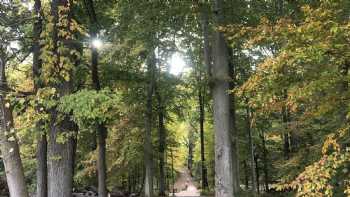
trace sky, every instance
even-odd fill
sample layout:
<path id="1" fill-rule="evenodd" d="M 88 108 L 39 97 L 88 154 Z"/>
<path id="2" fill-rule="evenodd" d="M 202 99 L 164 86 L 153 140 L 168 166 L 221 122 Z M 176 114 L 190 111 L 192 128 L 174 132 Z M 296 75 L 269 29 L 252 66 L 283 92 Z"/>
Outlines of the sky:
<path id="1" fill-rule="evenodd" d="M 184 71 L 186 67 L 186 63 L 183 56 L 179 53 L 177 53 L 177 52 L 173 54 L 169 61 L 170 66 L 170 70 L 169 72 L 174 75 L 178 75 L 184 72 Z"/>

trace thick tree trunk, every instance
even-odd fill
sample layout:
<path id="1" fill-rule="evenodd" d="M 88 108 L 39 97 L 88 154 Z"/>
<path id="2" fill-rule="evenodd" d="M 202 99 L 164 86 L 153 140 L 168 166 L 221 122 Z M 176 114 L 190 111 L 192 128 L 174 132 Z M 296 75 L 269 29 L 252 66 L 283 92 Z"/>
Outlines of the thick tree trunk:
<path id="1" fill-rule="evenodd" d="M 249 149 L 250 163 L 251 171 L 252 187 L 252 191 L 255 192 L 257 191 L 257 181 L 255 164 L 254 151 L 254 143 L 252 138 L 251 123 L 251 112 L 249 106 L 247 106 L 246 111 L 247 132 L 248 136 Z"/>
<path id="2" fill-rule="evenodd" d="M 156 94 L 157 94 L 158 106 L 158 121 L 159 141 L 159 189 L 159 196 L 165 196 L 166 185 L 165 184 L 165 159 L 166 139 L 166 132 L 164 122 L 164 113 L 165 111 L 161 95 L 159 91 L 161 90 L 157 89 Z"/>
<path id="3" fill-rule="evenodd" d="M 103 125 L 99 124 L 97 127 L 98 133 L 98 141 L 97 139 L 98 145 L 98 157 L 97 161 L 98 179 L 98 193 L 99 197 L 107 197 L 107 187 L 106 182 L 107 178 L 106 159 L 106 144 L 107 132 L 107 128 Z"/>
<path id="4" fill-rule="evenodd" d="M 200 137 L 201 163 L 201 175 L 202 183 L 201 181 L 202 187 L 203 191 L 204 190 L 208 189 L 207 169 L 206 167 L 205 158 L 205 153 L 204 134 L 204 122 L 205 118 L 204 99 L 204 95 L 202 94 L 202 90 L 201 85 L 198 92 L 199 109 L 200 113 L 199 121 L 200 129 Z"/>
<path id="5" fill-rule="evenodd" d="M 47 186 L 48 188 L 47 181 L 48 177 L 47 176 L 47 141 L 46 134 L 45 134 L 38 136 L 37 153 L 37 174 L 36 172 L 37 180 L 37 197 L 47 197 Z"/>
<path id="6" fill-rule="evenodd" d="M 204 5 L 203 4 L 201 11 L 201 17 L 203 40 L 203 49 L 204 63 L 206 67 L 207 71 L 207 74 L 209 78 L 209 86 L 211 86 L 212 68 L 212 60 L 210 47 L 209 28 L 209 21 L 208 16 L 209 8 L 208 8 Z"/>
<path id="7" fill-rule="evenodd" d="M 230 95 L 231 97 L 231 105 L 230 109 L 231 121 L 231 125 L 230 125 L 232 133 L 231 134 L 233 138 L 232 142 L 233 156 L 234 159 L 232 164 L 233 166 L 233 176 L 234 174 L 233 181 L 233 188 L 235 193 L 238 193 L 240 189 L 240 185 L 239 168 L 239 162 L 238 143 L 238 138 L 237 129 L 235 123 L 235 97 L 234 95 Z M 231 91 L 233 88 L 235 88 L 230 86 Z"/>
<path id="8" fill-rule="evenodd" d="M 73 179 L 74 139 L 76 127 L 67 115 L 59 113 L 55 107 L 50 110 L 50 117 L 48 151 L 48 197 L 71 197 L 72 195 Z M 67 39 L 60 36 L 58 32 L 61 31 L 69 32 L 70 31 L 68 27 L 71 20 L 71 15 L 70 6 L 68 0 L 52 0 L 51 5 L 51 13 L 53 25 L 54 27 L 51 34 L 51 37 L 53 45 L 52 55 L 56 56 L 56 61 L 51 65 L 58 69 L 61 63 L 60 60 L 60 56 L 68 54 L 62 54 L 58 52 L 58 39 Z M 69 81 L 62 78 L 60 71 L 56 73 L 56 79 L 60 82 L 51 82 L 49 85 L 56 89 L 57 93 L 60 97 L 67 95 L 71 93 L 73 84 L 71 80 L 72 76 L 71 75 Z M 62 18 L 67 16 L 68 26 L 63 26 L 59 25 Z M 58 12 L 62 7 L 67 8 L 63 11 Z M 64 47 L 70 48 L 70 46 L 66 43 Z"/>
<path id="9" fill-rule="evenodd" d="M 36 128 L 38 133 L 37 142 L 37 171 L 36 175 L 37 179 L 37 197 L 47 197 L 47 139 L 45 131 L 42 131 L 43 122 L 36 122 Z M 34 87 L 35 93 L 42 85 L 40 78 L 40 74 L 42 65 L 42 61 L 40 59 L 40 35 L 42 31 L 41 5 L 41 0 L 35 0 L 34 9 L 35 14 L 37 17 L 35 20 L 33 27 L 33 38 L 34 42 L 33 47 L 33 69 Z M 36 113 L 40 113 L 39 105 L 36 109 Z"/>
<path id="10" fill-rule="evenodd" d="M 204 106 L 204 93 L 202 89 L 203 88 L 200 88 L 198 97 L 199 101 L 200 119 L 200 133 L 201 165 L 202 190 L 208 189 L 209 185 L 208 180 L 208 175 L 207 168 L 205 160 L 205 154 L 204 133 L 205 109 Z M 212 67 L 210 51 L 209 38 L 209 29 L 208 8 L 203 5 L 201 11 L 201 17 L 203 40 L 204 44 L 203 49 L 204 63 L 206 67 L 209 80 L 210 81 L 212 76 Z M 212 86 L 211 85 L 209 81 L 209 86 Z"/>
<path id="11" fill-rule="evenodd" d="M 5 62 L 1 56 L 0 63 L 0 88 L 1 92 L 0 97 L 0 149 L 5 169 L 6 178 L 10 194 L 11 197 L 28 197 L 28 193 L 27 191 L 22 163 L 20 156 L 18 141 L 14 132 L 13 120 L 11 106 L 9 106 L 9 101 L 6 100 L 6 93 L 8 90 L 7 83 L 5 75 Z"/>
<path id="12" fill-rule="evenodd" d="M 63 115 L 58 113 L 55 108 L 51 110 L 50 130 L 48 148 L 48 197 L 61 197 L 63 196 L 68 197 L 72 196 L 73 181 L 74 169 L 75 141 L 74 137 L 76 135 L 72 132 L 76 132 L 76 125 L 72 122 L 68 116 L 64 115 L 64 120 L 59 118 Z"/>
<path id="13" fill-rule="evenodd" d="M 73 123 L 69 119 L 69 117 L 65 117 L 64 120 L 58 120 L 58 112 L 52 109 L 51 116 L 50 133 L 49 137 L 48 150 L 48 197 L 72 197 L 73 177 L 73 141 L 72 137 L 68 137 L 69 131 L 72 131 Z M 60 138 L 66 134 L 67 138 L 66 136 L 63 143 Z"/>
<path id="14" fill-rule="evenodd" d="M 75 166 L 77 158 L 77 150 L 78 138 L 78 134 L 79 128 L 77 124 L 73 123 L 72 125 L 72 129 L 71 131 L 73 132 L 72 141 L 73 146 L 72 165 L 72 175 L 74 178 L 75 173 Z M 74 185 L 74 179 L 73 180 L 73 187 Z"/>
<path id="15" fill-rule="evenodd" d="M 153 50 L 150 58 L 147 63 L 148 69 L 148 78 L 147 97 L 146 106 L 145 129 L 144 146 L 145 166 L 145 175 L 144 192 L 144 196 L 147 197 L 153 197 L 153 174 L 152 170 L 153 164 L 153 156 L 152 135 L 152 124 L 153 120 L 152 115 L 153 111 L 153 107 L 152 97 L 154 92 L 155 82 L 154 73 L 155 75 L 155 56 Z"/>
<path id="16" fill-rule="evenodd" d="M 215 142 L 215 174 L 216 172 L 215 181 L 215 189 L 216 197 L 234 197 L 233 182 L 233 168 L 232 147 L 230 110 L 231 102 L 229 92 L 229 83 L 230 79 L 229 72 L 229 58 L 227 48 L 227 44 L 222 33 L 215 31 L 215 38 L 214 60 L 213 71 L 213 87 L 212 91 L 214 104 L 214 120 Z M 215 16 L 217 25 L 222 25 L 223 21 L 223 14 L 224 0 L 215 0 Z"/>
<path id="17" fill-rule="evenodd" d="M 40 76 L 42 64 L 42 60 L 40 58 L 40 52 L 41 48 L 40 43 L 40 36 L 43 27 L 41 15 L 41 0 L 35 0 L 34 9 L 35 15 L 37 16 L 34 23 L 33 28 L 33 68 L 34 88 L 36 92 L 42 86 L 40 80 Z"/>
<path id="18" fill-rule="evenodd" d="M 235 101 L 235 97 L 234 93 L 231 93 L 230 96 L 231 103 L 230 109 L 231 123 L 230 128 L 231 126 L 231 134 L 233 137 L 233 142 L 232 140 L 233 146 L 233 158 L 237 158 L 233 161 L 233 172 L 234 176 L 233 179 L 234 193 L 238 193 L 240 189 L 240 184 L 239 167 L 239 163 L 238 142 L 238 132 L 236 126 L 236 114 Z M 233 62 L 233 51 L 231 47 L 228 47 L 229 54 L 230 58 L 229 65 L 229 72 L 231 79 L 229 84 L 230 86 L 230 90 L 233 90 L 235 87 L 234 74 L 235 76 L 235 68 Z"/>

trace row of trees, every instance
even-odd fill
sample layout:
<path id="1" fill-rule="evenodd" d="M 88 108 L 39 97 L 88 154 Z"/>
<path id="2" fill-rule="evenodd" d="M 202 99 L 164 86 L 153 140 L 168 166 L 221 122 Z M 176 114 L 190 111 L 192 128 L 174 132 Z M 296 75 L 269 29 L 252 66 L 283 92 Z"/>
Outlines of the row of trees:
<path id="1" fill-rule="evenodd" d="M 144 197 L 164 196 L 172 189 L 176 176 L 174 172 L 185 163 L 199 183 L 203 193 L 213 191 L 217 197 L 229 197 L 247 195 L 248 189 L 255 196 L 262 190 L 261 181 L 265 192 L 280 191 L 287 195 L 296 193 L 300 196 L 342 195 L 348 193 L 348 149 L 348 109 L 349 21 L 350 4 L 347 0 L 325 1 L 248 1 L 242 0 L 184 1 L 100 1 L 84 0 L 16 1 L 0 2 L 0 75 L 1 153 L 9 192 L 12 197 L 25 197 L 35 190 L 38 197 L 72 196 L 73 187 L 98 186 L 98 196 L 105 197 L 112 188 L 143 193 Z M 190 67 L 188 71 L 177 76 L 169 73 L 169 60 L 176 53 L 181 53 Z"/>

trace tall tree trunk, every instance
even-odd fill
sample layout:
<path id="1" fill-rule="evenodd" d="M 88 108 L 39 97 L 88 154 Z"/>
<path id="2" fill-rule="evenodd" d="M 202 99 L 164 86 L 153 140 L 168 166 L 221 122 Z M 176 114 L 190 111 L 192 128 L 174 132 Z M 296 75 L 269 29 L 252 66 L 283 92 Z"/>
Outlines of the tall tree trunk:
<path id="1" fill-rule="evenodd" d="M 71 131 L 73 132 L 72 141 L 73 150 L 72 157 L 72 174 L 73 178 L 75 174 L 75 167 L 77 156 L 76 158 L 77 154 L 78 137 L 78 133 L 79 129 L 78 125 L 72 122 L 72 126 Z M 74 178 L 73 180 L 73 186 L 74 184 Z"/>
<path id="2" fill-rule="evenodd" d="M 195 146 L 194 137 L 194 133 L 191 128 L 188 132 L 188 155 L 187 166 L 190 173 L 192 175 L 193 164 L 194 150 L 194 144 Z"/>
<path id="3" fill-rule="evenodd" d="M 37 142 L 37 171 L 36 175 L 37 179 L 37 197 L 47 197 L 47 139 L 46 134 L 42 127 L 44 122 L 40 121 L 36 123 L 36 128 L 38 133 Z M 41 5 L 41 0 L 35 0 L 34 9 L 35 14 L 37 17 L 35 20 L 33 27 L 33 38 L 34 42 L 33 47 L 33 67 L 34 89 L 35 93 L 40 88 L 42 88 L 42 83 L 40 79 L 40 75 L 42 66 L 42 62 L 39 57 L 40 57 L 40 49 L 41 51 L 40 42 L 40 35 L 42 31 Z M 40 108 L 38 105 L 35 112 L 40 113 Z"/>
<path id="4" fill-rule="evenodd" d="M 201 17 L 203 40 L 203 49 L 204 63 L 206 67 L 207 71 L 207 74 L 209 78 L 209 86 L 211 86 L 212 85 L 210 79 L 211 81 L 212 73 L 212 61 L 210 45 L 209 30 L 209 19 L 208 15 L 209 9 L 205 4 L 201 4 Z"/>
<path id="5" fill-rule="evenodd" d="M 264 175 L 264 179 L 265 191 L 268 192 L 269 190 L 269 182 L 268 165 L 268 151 L 266 145 L 266 141 L 264 131 L 261 132 L 261 137 L 263 148 L 263 165 Z"/>
<path id="6" fill-rule="evenodd" d="M 251 168 L 252 189 L 253 192 L 255 192 L 257 191 L 257 184 L 256 186 L 257 181 L 255 164 L 254 151 L 254 143 L 252 138 L 251 121 L 251 112 L 249 106 L 247 106 L 246 111 L 246 118 L 248 135 L 249 151 L 250 160 Z"/>
<path id="7" fill-rule="evenodd" d="M 174 167 L 174 159 L 173 150 L 169 150 L 171 151 L 171 172 L 172 184 L 172 188 L 171 186 L 172 190 L 172 195 L 175 196 L 175 182 Z"/>
<path id="8" fill-rule="evenodd" d="M 209 185 L 208 180 L 208 175 L 207 168 L 205 160 L 205 154 L 204 133 L 204 127 L 205 115 L 204 100 L 205 96 L 203 91 L 200 87 L 198 98 L 199 102 L 200 118 L 200 138 L 201 160 L 201 168 L 202 188 L 203 190 L 208 189 Z M 204 5 L 202 5 L 201 14 L 202 31 L 203 37 L 204 45 L 203 49 L 204 63 L 206 67 L 209 80 L 211 80 L 212 72 L 211 57 L 210 53 L 209 36 L 208 26 L 209 26 L 208 12 L 208 8 Z"/>
<path id="9" fill-rule="evenodd" d="M 288 109 L 286 104 L 285 103 L 282 107 L 281 113 L 282 117 L 282 123 L 284 127 L 283 134 L 282 132 L 283 146 L 283 152 L 285 159 L 289 159 L 290 149 L 290 137 L 288 129 Z M 275 17 L 276 22 L 280 17 L 282 17 L 284 13 L 284 1 L 280 0 L 276 0 L 274 1 L 275 7 L 275 13 L 276 19 Z M 284 100 L 286 100 L 288 96 L 287 93 L 287 89 L 283 89 L 281 93 Z M 286 72 L 284 71 L 283 71 L 284 73 Z"/>
<path id="10" fill-rule="evenodd" d="M 200 128 L 200 137 L 201 163 L 201 176 L 202 182 L 201 180 L 202 188 L 204 190 L 208 189 L 207 169 L 206 167 L 205 158 L 205 153 L 204 134 L 204 124 L 205 118 L 204 99 L 203 90 L 201 82 L 199 83 L 201 84 L 198 91 L 199 110 L 200 112 L 199 122 Z"/>
<path id="11" fill-rule="evenodd" d="M 245 177 L 244 175 L 245 179 L 245 189 L 248 190 L 249 188 L 249 172 L 247 162 L 246 160 L 242 161 L 245 163 L 243 163 L 244 167 L 243 165 L 244 169 L 244 173 Z"/>
<path id="12" fill-rule="evenodd" d="M 71 131 L 73 127 L 73 123 L 69 119 L 69 117 L 65 117 L 64 120 L 58 120 L 59 116 L 57 111 L 52 110 L 51 117 L 50 131 L 48 147 L 48 197 L 61 197 L 63 196 L 68 197 L 72 197 L 73 177 L 73 141 L 73 137 L 66 137 L 63 143 L 58 138 L 65 135 L 65 134 L 69 134 L 68 131 Z"/>
<path id="13" fill-rule="evenodd" d="M 164 122 L 164 116 L 165 110 L 159 88 L 157 88 L 156 94 L 158 102 L 158 121 L 159 141 L 159 189 L 159 196 L 165 196 L 166 185 L 165 184 L 165 159 L 166 139 L 166 132 Z"/>
<path id="14" fill-rule="evenodd" d="M 155 56 L 154 51 L 151 51 L 151 54 L 148 60 L 147 65 L 148 79 L 147 96 L 146 107 L 145 130 L 144 144 L 145 168 L 145 175 L 144 196 L 147 197 L 153 197 L 153 174 L 152 170 L 153 164 L 153 156 L 152 133 L 152 128 L 153 116 L 152 118 L 153 111 L 153 107 L 152 97 L 154 92 L 155 82 Z"/>
<path id="15" fill-rule="evenodd" d="M 139 192 L 141 194 L 143 190 L 144 192 L 145 180 L 144 182 L 145 178 L 145 171 L 143 168 L 142 174 L 141 172 L 142 176 L 140 176 L 140 186 L 138 194 Z"/>
<path id="16" fill-rule="evenodd" d="M 0 150 L 2 155 L 2 159 L 4 164 L 6 177 L 9 190 L 11 197 L 28 197 L 28 193 L 27 191 L 22 163 L 20 156 L 20 152 L 19 148 L 18 141 L 14 132 L 14 126 L 11 106 L 9 105 L 9 101 L 6 100 L 6 93 L 8 90 L 7 83 L 5 75 L 5 61 L 2 56 L 0 59 L 0 88 L 1 92 L 0 97 Z"/>
<path id="17" fill-rule="evenodd" d="M 216 172 L 215 187 L 216 197 L 234 197 L 233 182 L 233 177 L 235 176 L 233 173 L 233 159 L 237 159 L 232 157 L 232 147 L 230 109 L 230 104 L 231 102 L 229 92 L 229 82 L 230 78 L 229 73 L 229 55 L 227 49 L 227 44 L 223 35 L 221 32 L 215 31 L 215 38 L 214 60 L 213 71 L 213 87 L 212 91 L 214 104 L 214 120 L 215 142 L 215 174 Z M 223 24 L 224 16 L 223 12 L 224 2 L 223 0 L 215 0 L 214 3 L 216 22 L 218 26 Z"/>
<path id="18" fill-rule="evenodd" d="M 256 181 L 257 188 L 257 192 L 259 195 L 260 191 L 260 171 L 258 163 L 258 154 L 255 154 L 254 158 L 255 164 Z"/>
<path id="19" fill-rule="evenodd" d="M 132 182 L 132 178 L 129 170 L 128 169 L 127 176 L 127 191 L 130 195 L 132 188 L 131 186 Z"/>
<path id="20" fill-rule="evenodd" d="M 47 187 L 48 189 L 47 180 L 47 139 L 46 134 L 39 134 L 37 148 L 37 174 L 36 172 L 37 180 L 37 197 L 47 197 Z"/>
<path id="21" fill-rule="evenodd" d="M 97 161 L 98 181 L 98 193 L 99 197 L 107 197 L 107 186 L 106 181 L 107 177 L 106 160 L 106 144 L 107 132 L 107 128 L 102 124 L 98 124 L 97 128 L 98 132 L 98 141 L 97 139 L 98 145 L 98 157 Z"/>
<path id="22" fill-rule="evenodd" d="M 97 147 L 98 151 L 97 164 L 98 188 L 98 193 L 99 197 L 107 197 L 107 186 L 106 181 L 107 177 L 106 160 L 106 147 L 107 129 L 105 125 L 98 122 L 96 126 L 97 140 Z M 90 33 L 92 39 L 97 39 L 98 23 L 94 5 L 92 0 L 84 0 L 85 7 L 89 16 L 90 24 Z M 91 66 L 92 80 L 93 86 L 96 91 L 99 91 L 101 88 L 98 72 L 98 53 L 97 48 L 91 45 Z"/>
<path id="23" fill-rule="evenodd" d="M 74 140 L 73 138 L 76 127 L 74 124 L 66 114 L 61 114 L 56 108 L 50 109 L 50 117 L 48 151 L 48 197 L 72 197 L 73 178 Z M 66 0 L 52 0 L 51 5 L 51 12 L 53 27 L 52 31 L 50 35 L 52 40 L 52 55 L 56 57 L 52 65 L 55 69 L 55 71 L 59 70 L 61 62 L 60 59 L 62 55 L 66 55 L 72 57 L 67 54 L 59 53 L 58 40 L 65 45 L 63 46 L 72 50 L 71 46 L 67 43 L 72 40 L 67 40 L 66 37 L 60 37 L 59 31 L 70 33 L 69 27 L 71 20 L 71 16 L 70 3 Z M 53 73 L 56 78 L 55 82 L 50 82 L 49 85 L 56 90 L 58 96 L 57 101 L 61 97 L 71 93 L 73 85 L 71 71 L 69 71 L 69 80 L 64 79 L 61 75 L 62 73 L 60 71 Z M 63 17 L 67 18 L 68 25 L 64 26 L 60 22 Z M 64 11 L 58 11 L 63 8 Z"/>
<path id="24" fill-rule="evenodd" d="M 240 185 L 239 166 L 239 162 L 238 143 L 238 137 L 236 125 L 235 120 L 236 113 L 235 110 L 235 97 L 234 95 L 230 95 L 231 99 L 230 116 L 231 114 L 231 125 L 230 125 L 232 133 L 231 134 L 233 138 L 232 142 L 233 144 L 233 158 L 235 158 L 233 161 L 232 166 L 233 164 L 233 176 L 234 174 L 233 181 L 233 188 L 235 193 L 238 193 L 240 189 Z M 230 86 L 231 91 L 233 88 L 235 88 Z"/>
<path id="25" fill-rule="evenodd" d="M 238 142 L 238 131 L 236 127 L 236 114 L 235 101 L 235 97 L 234 93 L 231 93 L 230 96 L 231 104 L 230 108 L 231 124 L 230 123 L 231 130 L 231 134 L 233 137 L 233 142 L 232 140 L 233 146 L 233 158 L 235 158 L 235 160 L 233 160 L 233 175 L 234 173 L 233 181 L 234 193 L 238 193 L 240 189 L 240 184 L 239 167 L 239 163 Z M 231 78 L 229 85 L 231 91 L 235 88 L 235 68 L 233 62 L 233 52 L 232 48 L 228 46 L 229 56 L 230 56 L 229 67 L 229 73 Z"/>

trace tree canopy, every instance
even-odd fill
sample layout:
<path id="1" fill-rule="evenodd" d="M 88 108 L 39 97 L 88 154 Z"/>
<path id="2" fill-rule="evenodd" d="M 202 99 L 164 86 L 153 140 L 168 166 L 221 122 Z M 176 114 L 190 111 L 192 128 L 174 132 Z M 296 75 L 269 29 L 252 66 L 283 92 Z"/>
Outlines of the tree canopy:
<path id="1" fill-rule="evenodd" d="M 349 161 L 349 130 L 350 6 L 350 0 L 277 0 L 261 1 L 239 0 L 199 0 L 195 1 L 149 0 L 80 0 L 1 0 L 0 5 L 0 150 L 1 154 L 0 177 L 0 195 L 15 197 L 74 197 L 92 192 L 100 197 L 113 196 L 142 196 L 147 197 L 180 195 L 194 190 L 193 195 L 224 197 L 259 196 L 350 196 Z"/>

